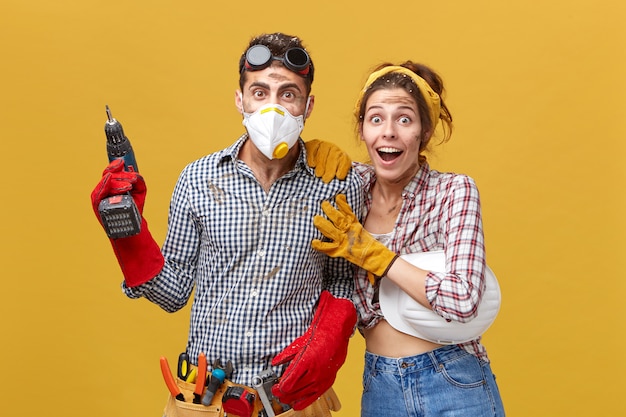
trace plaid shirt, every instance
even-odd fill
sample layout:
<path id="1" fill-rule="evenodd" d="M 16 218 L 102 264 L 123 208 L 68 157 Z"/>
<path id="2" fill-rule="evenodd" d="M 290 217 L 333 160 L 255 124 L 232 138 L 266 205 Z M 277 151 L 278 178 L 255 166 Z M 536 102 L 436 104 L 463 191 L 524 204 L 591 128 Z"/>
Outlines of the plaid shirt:
<path id="1" fill-rule="evenodd" d="M 253 377 L 269 366 L 273 357 L 307 330 L 322 290 L 329 290 L 334 296 L 351 299 L 354 281 L 353 265 L 342 259 L 334 259 L 312 249 L 310 240 L 324 238 L 313 224 L 313 215 L 322 214 L 321 201 L 334 199 L 338 193 L 346 194 L 350 204 L 361 208 L 363 197 L 361 180 L 352 170 L 345 181 L 333 180 L 328 184 L 323 183 L 306 163 L 305 143 L 300 139 L 300 156 L 294 168 L 275 182 L 267 193 L 258 182 L 249 167 L 236 157 L 246 138 L 245 134 L 228 148 L 202 158 L 188 165 L 180 175 L 171 200 L 167 237 L 162 249 L 165 265 L 161 273 L 146 284 L 132 289 L 124 287 L 125 292 L 130 298 L 144 297 L 169 312 L 177 311 L 187 303 L 195 286 L 187 349 L 193 363 L 200 353 L 204 351 L 210 364 L 218 358 L 223 362 L 231 360 L 235 368 L 233 382 L 250 385 Z M 274 368 L 280 376 L 283 368 Z"/>
<path id="2" fill-rule="evenodd" d="M 411 253 L 441 250 L 445 252 L 447 273 L 429 273 L 426 280 L 426 295 L 434 311 L 445 319 L 466 322 L 474 318 L 485 287 L 484 275 L 485 265 L 485 254 L 479 195 L 476 185 L 469 176 L 451 173 L 443 173 L 433 170 L 425 163 L 403 191 L 403 203 L 388 245 L 391 250 L 401 255 Z M 357 274 L 354 300 L 359 314 L 359 328 L 370 328 L 383 318 L 378 301 L 378 283 L 374 288 L 369 282 L 366 271 L 360 269 Z M 372 166 L 355 163 L 355 170 L 364 179 L 366 193 L 365 210 L 369 211 L 372 203 L 371 188 L 377 180 Z M 486 350 L 479 339 L 459 345 L 464 349 L 482 359 L 488 361 Z"/>

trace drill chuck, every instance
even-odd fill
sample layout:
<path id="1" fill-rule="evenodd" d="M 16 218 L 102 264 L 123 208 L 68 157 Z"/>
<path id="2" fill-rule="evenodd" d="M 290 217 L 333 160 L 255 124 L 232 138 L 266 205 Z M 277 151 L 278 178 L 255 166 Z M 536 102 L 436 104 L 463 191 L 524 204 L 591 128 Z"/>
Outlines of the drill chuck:
<path id="1" fill-rule="evenodd" d="M 122 125 L 116 119 L 112 117 L 110 109 L 107 104 L 106 108 L 107 118 L 104 129 L 107 141 L 107 154 L 110 162 L 116 159 L 124 159 L 126 170 L 138 172 L 138 169 L 132 146 L 129 139 L 125 135 Z"/>

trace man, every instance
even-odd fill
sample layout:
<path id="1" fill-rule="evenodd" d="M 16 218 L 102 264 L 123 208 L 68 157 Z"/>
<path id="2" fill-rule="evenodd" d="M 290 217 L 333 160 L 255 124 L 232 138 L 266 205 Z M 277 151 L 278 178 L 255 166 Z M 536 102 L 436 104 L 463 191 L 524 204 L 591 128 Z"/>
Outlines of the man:
<path id="1" fill-rule="evenodd" d="M 194 364 L 202 352 L 212 363 L 230 361 L 233 365 L 232 382 L 250 387 L 257 375 L 270 367 L 281 379 L 272 391 L 279 401 L 297 410 L 319 409 L 320 397 L 331 387 L 339 368 L 345 360 L 348 340 L 356 322 L 355 308 L 350 300 L 353 287 L 353 269 L 346 260 L 330 258 L 313 250 L 309 242 L 323 237 L 313 224 L 313 217 L 321 212 L 321 202 L 345 193 L 352 207 L 362 207 L 360 180 L 344 164 L 322 163 L 329 144 L 316 142 L 306 148 L 300 136 L 305 120 L 314 109 L 314 96 L 310 95 L 315 67 L 298 37 L 275 33 L 253 38 L 240 60 L 240 89 L 236 92 L 235 103 L 243 118 L 247 132 L 229 147 L 191 163 L 181 173 L 172 197 L 166 241 L 161 250 L 150 234 L 145 219 L 137 236 L 110 240 L 125 277 L 122 290 L 131 298 L 144 297 L 170 313 L 186 305 L 195 286 L 186 353 Z M 138 174 L 124 171 L 120 160 L 110 163 L 92 196 L 95 213 L 101 198 L 130 191 L 141 212 L 145 199 L 145 184 Z M 306 157 L 321 171 L 337 168 L 345 179 L 319 180 Z M 168 406 L 165 413 L 175 414 L 175 407 Z M 322 415 L 331 415 L 327 408 Z"/>

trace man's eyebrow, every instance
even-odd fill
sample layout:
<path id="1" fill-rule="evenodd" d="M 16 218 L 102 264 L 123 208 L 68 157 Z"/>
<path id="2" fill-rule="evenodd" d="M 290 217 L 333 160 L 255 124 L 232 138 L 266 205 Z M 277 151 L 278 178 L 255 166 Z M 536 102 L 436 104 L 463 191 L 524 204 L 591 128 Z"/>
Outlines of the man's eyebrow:
<path id="1" fill-rule="evenodd" d="M 301 92 L 300 86 L 296 83 L 287 83 L 279 86 L 279 91 L 280 91 L 293 88 L 294 89 L 295 89 L 299 92 Z"/>
<path id="2" fill-rule="evenodd" d="M 257 81 L 253 82 L 252 82 L 248 88 L 250 89 L 254 87 L 259 87 L 270 90 L 270 88 L 269 84 L 263 82 Z"/>
<path id="3" fill-rule="evenodd" d="M 298 91 L 298 92 L 302 92 L 302 90 L 298 84 L 297 83 L 293 83 L 289 82 L 291 83 L 287 83 L 279 85 L 278 88 L 279 91 L 283 91 L 287 89 L 294 89 Z M 249 89 L 255 88 L 259 87 L 268 90 L 272 89 L 271 88 L 269 84 L 261 81 L 254 81 L 256 82 L 252 82 L 248 88 Z"/>

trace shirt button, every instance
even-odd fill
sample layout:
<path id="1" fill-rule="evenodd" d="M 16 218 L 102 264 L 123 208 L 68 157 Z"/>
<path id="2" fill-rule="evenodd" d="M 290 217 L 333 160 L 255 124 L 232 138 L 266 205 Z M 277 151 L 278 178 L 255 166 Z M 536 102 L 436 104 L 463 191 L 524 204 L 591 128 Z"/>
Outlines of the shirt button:
<path id="1" fill-rule="evenodd" d="M 258 292 L 255 290 L 254 289 L 251 293 L 252 298 L 253 297 L 257 297 L 258 296 Z"/>
<path id="2" fill-rule="evenodd" d="M 246 337 L 252 337 L 253 334 L 252 331 L 248 330 L 250 331 L 246 331 L 246 334 L 245 332 Z"/>
<path id="3" fill-rule="evenodd" d="M 265 249 L 260 249 L 257 251 L 257 255 L 260 257 L 263 257 L 265 254 Z"/>

